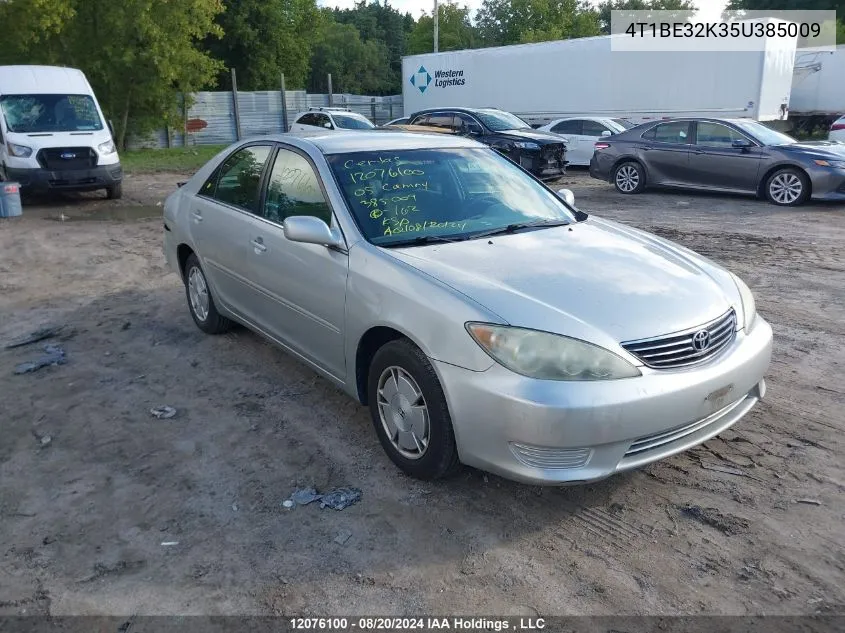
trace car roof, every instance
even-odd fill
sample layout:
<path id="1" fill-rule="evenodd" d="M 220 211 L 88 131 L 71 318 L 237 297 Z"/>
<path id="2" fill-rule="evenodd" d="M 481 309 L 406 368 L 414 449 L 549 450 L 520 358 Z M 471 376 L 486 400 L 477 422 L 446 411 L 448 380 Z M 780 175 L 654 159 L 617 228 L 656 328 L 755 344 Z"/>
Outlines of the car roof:
<path id="1" fill-rule="evenodd" d="M 450 111 L 463 112 L 472 114 L 480 112 L 507 112 L 498 108 L 490 107 L 481 107 L 477 108 L 467 107 L 460 107 L 444 106 L 442 107 L 435 107 L 427 108 L 416 111 L 410 116 L 414 116 L 418 114 L 436 112 Z"/>
<path id="2" fill-rule="evenodd" d="M 91 89 L 82 71 L 73 68 L 50 66 L 28 65 L 18 65 L 16 66 L 0 66 L 0 92 L 7 95 L 36 94 L 91 94 Z"/>
<path id="3" fill-rule="evenodd" d="M 326 133 L 318 131 L 305 133 L 273 135 L 268 139 L 298 145 L 311 145 L 324 154 L 333 154 L 366 151 L 386 151 L 420 149 L 483 148 L 487 146 L 470 139 L 444 134 L 426 134 L 374 129 L 373 131 L 357 131 L 346 133 Z"/>

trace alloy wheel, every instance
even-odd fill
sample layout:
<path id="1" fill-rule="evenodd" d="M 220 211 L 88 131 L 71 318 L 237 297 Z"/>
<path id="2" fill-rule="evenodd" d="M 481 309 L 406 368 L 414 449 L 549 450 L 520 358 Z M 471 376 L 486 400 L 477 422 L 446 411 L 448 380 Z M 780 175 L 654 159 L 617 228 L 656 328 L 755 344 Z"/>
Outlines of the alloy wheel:
<path id="1" fill-rule="evenodd" d="M 786 172 L 776 175 L 771 181 L 769 185 L 769 192 L 772 198 L 779 204 L 791 204 L 798 200 L 802 194 L 803 190 L 803 184 L 798 176 L 793 173 Z"/>
<path id="2" fill-rule="evenodd" d="M 637 189 L 640 181 L 640 177 L 637 169 L 630 165 L 624 165 L 617 171 L 616 178 L 616 185 L 622 192 L 629 193 Z"/>

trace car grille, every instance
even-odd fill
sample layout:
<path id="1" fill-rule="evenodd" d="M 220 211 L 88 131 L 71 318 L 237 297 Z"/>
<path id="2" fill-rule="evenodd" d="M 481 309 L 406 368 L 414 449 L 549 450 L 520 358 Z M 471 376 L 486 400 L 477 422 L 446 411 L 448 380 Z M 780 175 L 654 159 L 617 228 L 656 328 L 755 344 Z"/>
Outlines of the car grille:
<path id="1" fill-rule="evenodd" d="M 721 422 L 727 414 L 748 399 L 745 396 L 714 413 L 702 419 L 674 429 L 640 438 L 631 444 L 623 457 L 630 457 L 644 452 L 653 450 L 674 442 L 699 431 L 704 431 L 710 426 Z"/>
<path id="2" fill-rule="evenodd" d="M 640 359 L 647 366 L 659 369 L 668 369 L 688 366 L 703 362 L 717 354 L 731 343 L 735 336 L 737 322 L 735 313 L 733 309 L 715 320 L 699 327 L 662 337 L 626 342 L 622 343 L 622 347 Z M 707 344 L 702 347 L 701 342 L 706 338 Z"/>
<path id="3" fill-rule="evenodd" d="M 89 147 L 68 147 L 66 148 L 48 148 L 42 149 L 38 152 L 37 157 L 38 163 L 45 169 L 56 171 L 65 171 L 91 169 L 97 166 L 97 156 L 93 149 Z"/>

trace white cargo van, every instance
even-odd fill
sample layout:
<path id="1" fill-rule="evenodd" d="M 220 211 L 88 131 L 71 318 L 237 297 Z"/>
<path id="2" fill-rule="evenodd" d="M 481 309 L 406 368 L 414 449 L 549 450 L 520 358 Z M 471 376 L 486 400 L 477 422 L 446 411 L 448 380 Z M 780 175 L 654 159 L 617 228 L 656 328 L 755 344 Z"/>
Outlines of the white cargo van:
<path id="1" fill-rule="evenodd" d="M 26 191 L 88 191 L 104 189 L 110 198 L 121 198 L 122 171 L 113 138 L 93 91 L 84 74 L 75 68 L 33 66 L 0 66 L 0 180 L 15 181 Z"/>

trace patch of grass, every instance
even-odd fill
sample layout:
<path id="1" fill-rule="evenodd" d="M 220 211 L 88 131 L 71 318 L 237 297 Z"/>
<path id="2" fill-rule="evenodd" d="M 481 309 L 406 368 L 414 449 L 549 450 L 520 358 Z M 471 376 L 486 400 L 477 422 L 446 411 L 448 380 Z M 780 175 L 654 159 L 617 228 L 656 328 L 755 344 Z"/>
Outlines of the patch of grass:
<path id="1" fill-rule="evenodd" d="M 226 146 L 222 145 L 201 145 L 184 148 L 154 149 L 143 149 L 120 152 L 120 159 L 124 170 L 129 173 L 183 172 L 193 172 L 200 168 L 210 159 Z"/>

